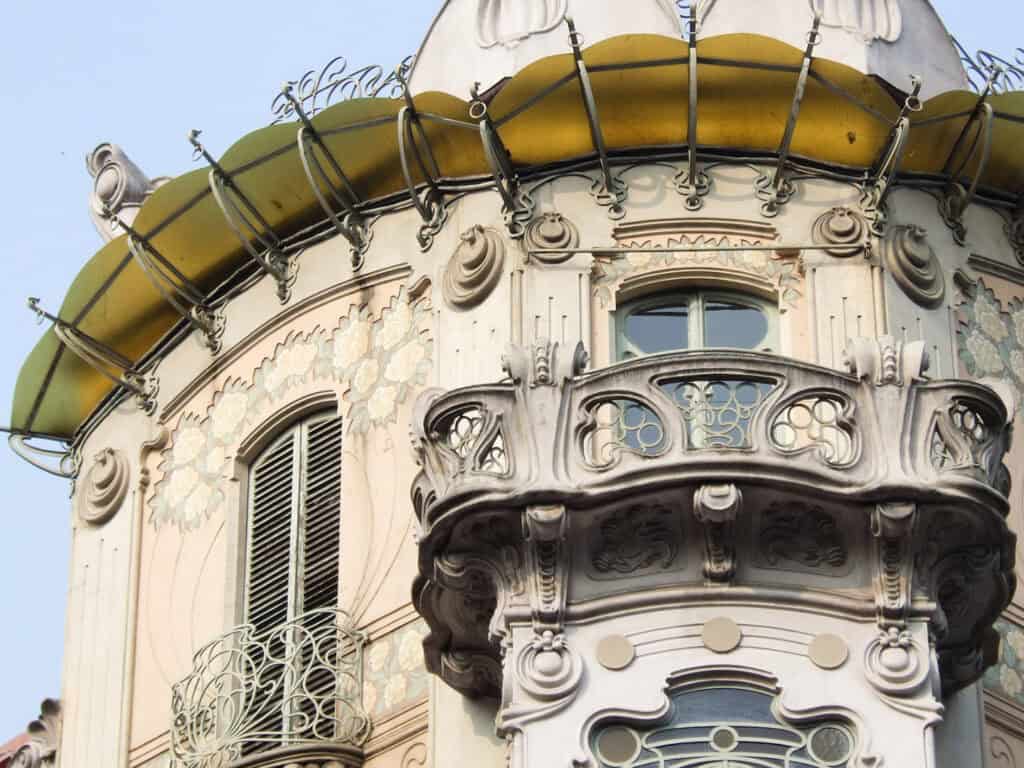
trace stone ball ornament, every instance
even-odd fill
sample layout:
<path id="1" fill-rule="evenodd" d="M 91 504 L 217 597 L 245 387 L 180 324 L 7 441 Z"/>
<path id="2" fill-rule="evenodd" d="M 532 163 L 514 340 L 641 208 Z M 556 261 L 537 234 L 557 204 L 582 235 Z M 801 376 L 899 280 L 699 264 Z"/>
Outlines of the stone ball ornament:
<path id="1" fill-rule="evenodd" d="M 569 252 L 579 245 L 579 233 L 577 227 L 560 213 L 547 211 L 533 220 L 526 226 L 525 239 L 528 248 L 547 251 L 564 248 L 570 250 L 562 253 L 553 252 L 531 253 L 530 258 L 544 264 L 559 264 L 569 260 L 574 254 Z"/>
<path id="2" fill-rule="evenodd" d="M 892 228 L 883 242 L 883 254 L 885 266 L 906 295 L 920 306 L 933 309 L 941 305 L 945 296 L 945 280 L 941 265 L 934 251 L 927 241 L 927 230 L 918 226 L 898 226 Z"/>
<path id="3" fill-rule="evenodd" d="M 129 479 L 129 471 L 128 462 L 123 453 L 115 449 L 107 448 L 96 454 L 92 464 L 83 477 L 83 485 L 78 510 L 79 517 L 88 524 L 99 525 L 105 523 L 114 516 L 122 504 L 128 491 Z"/>
<path id="4" fill-rule="evenodd" d="M 446 302 L 455 309 L 469 309 L 485 301 L 500 281 L 505 259 L 505 243 L 495 230 L 476 225 L 461 235 L 461 242 L 447 264 L 442 283 L 443 294 Z"/>
<path id="5" fill-rule="evenodd" d="M 897 696 L 908 695 L 917 690 L 928 678 L 930 669 L 926 660 L 927 656 L 907 631 L 892 626 L 881 632 L 865 649 L 864 664 L 867 678 L 876 689 L 883 693 Z"/>
<path id="6" fill-rule="evenodd" d="M 515 661 L 516 677 L 525 691 L 540 701 L 553 701 L 563 699 L 573 694 L 579 685 L 583 674 L 583 664 L 578 655 L 566 644 L 564 636 L 546 630 L 532 642 L 523 646 Z"/>

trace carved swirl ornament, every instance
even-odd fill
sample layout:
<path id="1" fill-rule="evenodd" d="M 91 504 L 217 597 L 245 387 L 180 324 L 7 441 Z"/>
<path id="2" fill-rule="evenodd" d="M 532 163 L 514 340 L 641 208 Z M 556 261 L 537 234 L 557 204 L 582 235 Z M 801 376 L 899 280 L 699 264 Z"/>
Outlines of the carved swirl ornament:
<path id="1" fill-rule="evenodd" d="M 889 627 L 881 632 L 866 648 L 864 662 L 868 679 L 880 692 L 892 695 L 906 695 L 918 689 L 929 676 L 929 665 L 924 661 L 925 655 L 907 631 L 902 631 L 896 627 Z"/>
<path id="2" fill-rule="evenodd" d="M 477 19 L 477 43 L 482 48 L 489 48 L 500 44 L 506 47 L 514 47 L 530 36 L 552 30 L 564 20 L 567 9 L 567 0 L 478 0 Z"/>
<path id="3" fill-rule="evenodd" d="M 101 524 L 113 517 L 123 502 L 127 492 L 129 483 L 129 471 L 128 462 L 120 451 L 108 448 L 97 453 L 92 464 L 84 477 L 84 486 L 79 506 L 79 518 L 92 524 Z"/>
<path id="4" fill-rule="evenodd" d="M 459 309 L 471 308 L 483 302 L 495 288 L 501 277 L 505 254 L 504 242 L 496 231 L 476 225 L 461 235 L 462 241 L 453 254 L 445 270 L 443 281 L 443 292 L 445 300 L 453 307 Z"/>
<path id="5" fill-rule="evenodd" d="M 528 248 L 549 250 L 562 248 L 573 249 L 579 245 L 579 232 L 575 225 L 559 213 L 549 212 L 541 215 L 530 222 L 525 231 L 525 238 Z M 569 252 L 562 253 L 533 253 L 530 257 L 544 264 L 555 264 L 562 263 L 571 258 L 573 254 Z"/>
<path id="6" fill-rule="evenodd" d="M 945 280 L 941 266 L 934 251 L 926 241 L 926 229 L 916 226 L 900 226 L 893 228 L 883 243 L 883 254 L 886 267 L 909 298 L 923 307 L 934 308 L 941 304 L 945 295 Z"/>
<path id="7" fill-rule="evenodd" d="M 823 250 L 831 255 L 845 258 L 859 253 L 866 237 L 868 226 L 863 216 L 847 207 L 835 207 L 820 216 L 815 222 L 812 229 L 814 241 L 827 246 Z"/>

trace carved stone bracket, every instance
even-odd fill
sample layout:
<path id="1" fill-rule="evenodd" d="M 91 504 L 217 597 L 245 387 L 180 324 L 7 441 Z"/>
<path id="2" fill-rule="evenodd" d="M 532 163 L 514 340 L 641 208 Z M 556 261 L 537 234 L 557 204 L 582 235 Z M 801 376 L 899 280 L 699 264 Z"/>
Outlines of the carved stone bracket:
<path id="1" fill-rule="evenodd" d="M 885 265 L 897 283 L 911 300 L 923 307 L 934 308 L 941 304 L 945 296 L 945 281 L 941 264 L 926 238 L 927 233 L 924 228 L 916 226 L 900 226 L 891 228 L 883 243 L 883 254 Z"/>
<path id="2" fill-rule="evenodd" d="M 541 637 L 545 632 L 561 633 L 567 593 L 569 549 L 567 545 L 568 519 L 565 508 L 561 506 L 529 507 L 523 517 L 530 604 L 535 632 Z"/>
<path id="3" fill-rule="evenodd" d="M 42 702 L 40 716 L 26 727 L 31 740 L 15 753 L 8 764 L 10 768 L 52 768 L 56 765 L 57 755 L 60 739 L 62 716 L 62 708 L 59 700 L 47 699 Z"/>
<path id="4" fill-rule="evenodd" d="M 734 577 L 736 565 L 736 549 L 734 525 L 742 505 L 742 495 L 734 484 L 701 486 L 694 494 L 694 514 L 703 527 L 705 543 L 704 552 L 704 576 L 711 581 L 718 583 L 727 583 Z"/>
<path id="5" fill-rule="evenodd" d="M 905 627 L 911 597 L 914 556 L 911 537 L 917 514 L 916 506 L 912 504 L 884 503 L 877 505 L 872 516 L 872 533 L 875 540 L 875 594 L 879 625 L 884 629 Z"/>
<path id="6" fill-rule="evenodd" d="M 843 355 L 843 364 L 850 373 L 860 379 L 866 379 L 878 386 L 889 385 L 906 385 L 922 377 L 929 367 L 929 360 L 926 345 L 922 340 L 908 343 L 897 341 L 894 337 L 886 335 L 875 339 L 861 337 L 851 340 Z"/>

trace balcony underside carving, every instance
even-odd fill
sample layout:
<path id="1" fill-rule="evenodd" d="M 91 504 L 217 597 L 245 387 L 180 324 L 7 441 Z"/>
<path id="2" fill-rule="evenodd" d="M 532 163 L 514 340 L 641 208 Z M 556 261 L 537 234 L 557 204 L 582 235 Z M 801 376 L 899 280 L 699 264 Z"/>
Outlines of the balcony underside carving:
<path id="1" fill-rule="evenodd" d="M 498 695 L 503 683 L 501 660 L 519 627 L 533 626 L 535 657 L 554 674 L 571 674 L 573 648 L 559 646 L 564 625 L 642 606 L 697 605 L 704 601 L 786 604 L 878 623 L 877 659 L 907 658 L 908 669 L 879 668 L 871 683 L 886 697 L 918 688 L 928 649 L 907 639 L 911 623 L 930 623 L 947 692 L 978 678 L 991 651 L 991 623 L 1012 597 L 1014 536 L 1006 526 L 1008 474 L 1001 461 L 1009 445 L 1012 412 L 995 391 L 974 382 L 928 380 L 924 344 L 855 339 L 847 353 L 847 374 L 761 353 L 716 350 L 656 355 L 583 375 L 583 353 L 542 343 L 537 354 L 515 351 L 506 360 L 511 382 L 424 395 L 417 410 L 413 439 L 422 468 L 412 491 L 419 527 L 419 570 L 414 596 L 432 631 L 425 643 L 428 668 L 469 695 Z M 500 469 L 486 457 L 499 437 L 502 453 Z M 480 427 L 458 427 L 467 412 Z M 676 392 L 689 386 L 684 408 Z"/>

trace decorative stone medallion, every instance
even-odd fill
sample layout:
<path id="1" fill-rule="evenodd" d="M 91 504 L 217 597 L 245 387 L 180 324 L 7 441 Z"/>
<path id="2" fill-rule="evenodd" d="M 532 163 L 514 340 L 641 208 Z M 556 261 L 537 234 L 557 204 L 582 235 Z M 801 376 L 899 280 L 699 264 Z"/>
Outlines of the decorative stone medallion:
<path id="1" fill-rule="evenodd" d="M 624 669 L 630 665 L 635 658 L 636 651 L 631 641 L 623 635 L 610 635 L 601 639 L 597 645 L 596 654 L 599 663 L 608 670 L 617 671 Z"/>
<path id="2" fill-rule="evenodd" d="M 442 286 L 444 298 L 449 305 L 457 309 L 467 309 L 482 303 L 492 292 L 500 280 L 504 263 L 505 247 L 502 238 L 496 231 L 476 225 L 461 235 L 461 243 L 456 249 L 445 270 Z"/>
<path id="3" fill-rule="evenodd" d="M 927 308 L 934 308 L 940 306 L 945 296 L 945 281 L 941 265 L 934 251 L 927 242 L 925 229 L 917 226 L 898 226 L 892 228 L 884 240 L 882 248 L 885 265 L 897 283 L 908 297 L 916 303 Z"/>
<path id="4" fill-rule="evenodd" d="M 702 638 L 704 646 L 715 653 L 723 654 L 728 653 L 738 648 L 742 640 L 742 632 L 740 628 L 732 619 L 725 617 L 717 617 L 706 622 L 702 631 Z"/>
<path id="5" fill-rule="evenodd" d="M 862 252 L 862 248 L 856 247 L 864 244 L 868 226 L 862 215 L 845 206 L 832 208 L 817 219 L 812 228 L 814 242 L 828 246 L 822 249 L 827 253 L 842 258 L 846 258 Z"/>
<path id="6" fill-rule="evenodd" d="M 526 228 L 525 239 L 528 248 L 547 249 L 556 249 L 561 248 L 572 249 L 577 247 L 579 243 L 579 233 L 575 225 L 559 213 L 553 212 L 546 212 L 532 220 Z M 574 255 L 570 252 L 563 253 L 532 253 L 529 257 L 545 264 L 557 264 L 565 262 Z"/>
<path id="7" fill-rule="evenodd" d="M 121 506 L 127 493 L 129 482 L 129 472 L 128 463 L 122 452 L 107 447 L 95 455 L 92 465 L 85 474 L 78 510 L 80 518 L 90 524 L 99 525 L 111 519 Z"/>
<path id="8" fill-rule="evenodd" d="M 825 632 L 814 637 L 808 647 L 808 656 L 815 665 L 823 669 L 830 670 L 840 668 L 847 660 L 849 656 L 849 649 L 845 640 L 840 636 Z"/>
<path id="9" fill-rule="evenodd" d="M 524 40 L 534 35 L 549 31 L 563 22 L 567 9 L 567 0 L 478 0 L 477 17 L 477 44 L 482 48 L 488 48 L 500 45 L 509 48 L 515 47 Z"/>

